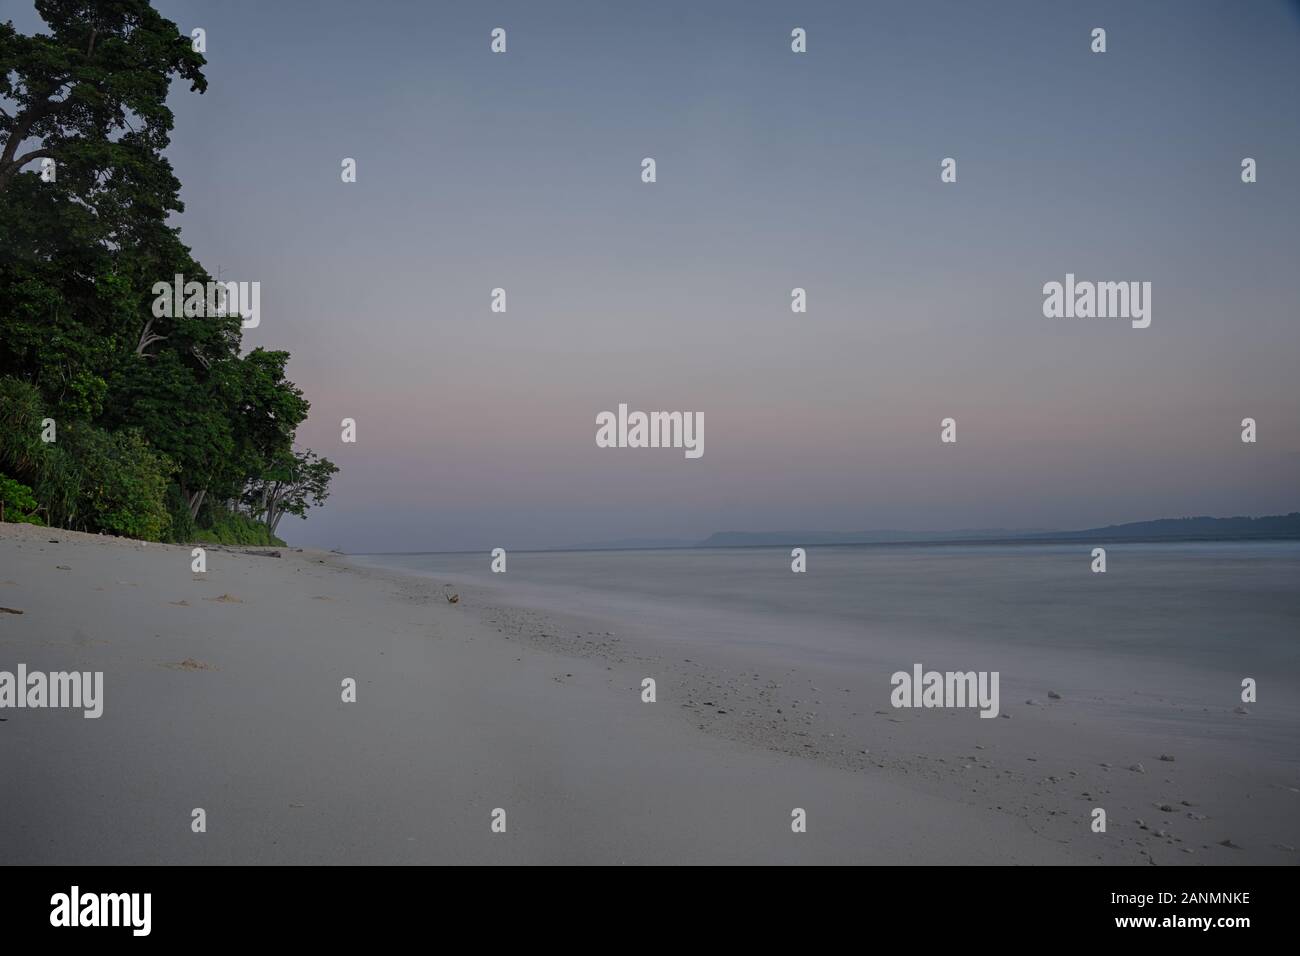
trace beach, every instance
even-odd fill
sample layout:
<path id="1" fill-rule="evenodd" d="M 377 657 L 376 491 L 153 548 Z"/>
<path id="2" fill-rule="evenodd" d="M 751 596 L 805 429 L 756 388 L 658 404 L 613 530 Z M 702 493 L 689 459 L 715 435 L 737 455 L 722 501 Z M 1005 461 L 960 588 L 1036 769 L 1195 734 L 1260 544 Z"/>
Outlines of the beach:
<path id="1" fill-rule="evenodd" d="M 1002 670 L 1000 715 L 986 720 L 974 709 L 899 709 L 889 705 L 888 666 L 944 665 L 948 639 L 920 643 L 884 632 L 873 636 L 860 664 L 846 666 L 833 641 L 811 641 L 796 654 L 773 640 L 692 640 L 688 630 L 591 602 L 542 600 L 543 582 L 511 590 L 452 574 L 382 566 L 382 561 L 289 547 L 270 554 L 208 547 L 204 573 L 192 571 L 192 549 L 6 523 L 0 526 L 0 606 L 22 613 L 0 613 L 0 670 L 103 672 L 102 715 L 90 719 L 74 708 L 0 709 L 0 862 L 14 864 L 676 863 L 1045 864 L 1294 864 L 1299 831 L 1295 701 L 1287 689 L 1241 708 L 1230 691 L 1212 691 L 1214 667 L 1190 668 L 1171 693 L 1125 674 L 1161 673 L 1156 664 L 1052 670 L 1062 657 L 1031 650 L 988 658 Z M 1096 808 L 1105 810 L 1106 831 L 1093 831 Z M 644 701 L 646 678 L 654 680 L 655 702 Z M 791 829 L 802 809 L 807 832 Z"/>

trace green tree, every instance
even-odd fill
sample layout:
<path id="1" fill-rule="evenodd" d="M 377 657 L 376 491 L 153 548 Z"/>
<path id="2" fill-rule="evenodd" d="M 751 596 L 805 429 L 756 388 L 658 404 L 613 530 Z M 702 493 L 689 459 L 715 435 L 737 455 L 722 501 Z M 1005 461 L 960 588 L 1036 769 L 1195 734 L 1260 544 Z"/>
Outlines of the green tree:
<path id="1" fill-rule="evenodd" d="M 36 0 L 36 9 L 49 27 L 49 33 L 30 36 L 18 34 L 11 21 L 0 25 L 0 96 L 14 106 L 0 116 L 0 190 L 4 192 L 24 165 L 47 156 L 58 163 L 58 181 L 68 183 L 83 196 L 106 189 L 105 178 L 116 180 L 112 195 L 120 203 L 138 199 L 160 220 L 168 208 L 179 208 L 179 185 L 161 151 L 167 146 L 174 118 L 166 102 L 172 76 L 180 76 L 201 94 L 206 88 L 202 57 L 180 33 L 175 23 L 161 16 L 147 0 Z"/>
<path id="2" fill-rule="evenodd" d="M 276 461 L 262 475 L 250 482 L 243 499 L 251 514 L 263 522 L 271 534 L 275 534 L 282 516 L 289 514 L 304 518 L 309 508 L 321 505 L 326 500 L 331 479 L 339 470 L 333 463 L 309 450 L 292 452 Z"/>
<path id="3" fill-rule="evenodd" d="M 18 34 L 12 23 L 0 23 L 0 426 L 0 465 L 26 485 L 53 524 L 147 537 L 198 534 L 198 516 L 243 536 L 252 518 L 234 513 L 252 488 L 277 483 L 266 525 L 323 500 L 334 466 L 314 458 L 301 463 L 293 451 L 294 436 L 310 405 L 285 373 L 289 353 L 259 349 L 241 357 L 239 316 L 154 316 L 154 284 L 180 274 L 203 283 L 210 278 L 167 219 L 183 209 L 173 168 L 163 155 L 174 123 L 166 99 L 173 80 L 189 81 L 191 91 L 204 92 L 203 60 L 173 23 L 157 13 L 147 0 L 35 0 L 49 30 L 31 37 Z M 33 431 L 43 414 L 58 420 L 60 441 L 46 447 Z M 44 182 L 33 163 L 48 158 L 58 162 L 55 180 Z"/>

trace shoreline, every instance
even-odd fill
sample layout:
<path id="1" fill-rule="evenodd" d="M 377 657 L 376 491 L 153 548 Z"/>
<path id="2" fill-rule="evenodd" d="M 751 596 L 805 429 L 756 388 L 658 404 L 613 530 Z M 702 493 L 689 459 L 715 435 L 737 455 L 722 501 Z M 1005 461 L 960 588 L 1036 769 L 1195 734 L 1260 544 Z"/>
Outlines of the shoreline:
<path id="1" fill-rule="evenodd" d="M 190 573 L 190 548 L 0 524 L 0 603 L 25 613 L 0 617 L 0 665 L 104 671 L 104 714 L 94 721 L 58 711 L 3 711 L 0 736 L 20 772 L 1 779 L 0 863 L 695 863 L 1294 864 L 1296 831 L 1294 767 L 1253 767 L 1232 740 L 1180 751 L 1164 763 L 1150 734 L 1103 725 L 1072 695 L 1043 707 L 1014 706 L 1010 721 L 948 711 L 887 713 L 829 670 L 691 649 L 588 616 L 513 606 L 473 585 L 456 584 L 461 602 L 447 604 L 438 578 L 353 564 L 345 555 L 283 547 L 282 557 L 209 551 L 206 575 Z M 1107 808 L 1108 833 L 1089 832 L 1088 809 Z M 791 833 L 791 809 L 807 809 L 807 833 Z M 356 679 L 357 703 L 340 701 L 340 680 Z M 507 833 L 491 833 L 490 813 L 507 809 Z M 191 810 L 206 809 L 208 832 L 191 832 Z M 644 676 L 657 680 L 656 703 L 640 701 Z"/>

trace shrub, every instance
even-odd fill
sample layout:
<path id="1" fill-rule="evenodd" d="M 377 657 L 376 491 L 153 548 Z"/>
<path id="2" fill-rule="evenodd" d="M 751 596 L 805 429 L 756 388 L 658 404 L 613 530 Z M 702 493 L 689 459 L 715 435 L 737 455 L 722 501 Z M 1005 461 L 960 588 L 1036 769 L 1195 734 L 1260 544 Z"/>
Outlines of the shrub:
<path id="1" fill-rule="evenodd" d="M 0 467 L 20 480 L 32 483 L 32 478 L 39 472 L 46 447 L 40 436 L 43 413 L 41 396 L 33 386 L 11 377 L 0 377 Z"/>
<path id="2" fill-rule="evenodd" d="M 285 543 L 270 532 L 265 523 L 238 512 L 231 511 L 223 505 L 205 503 L 199 514 L 199 527 L 190 540 L 200 543 L 212 543 L 232 545 L 275 546 L 284 547 Z"/>
<path id="3" fill-rule="evenodd" d="M 64 430 L 59 439 L 60 446 L 71 460 L 71 468 L 77 479 L 76 508 L 70 522 L 87 530 L 157 541 L 167 532 L 170 522 L 165 496 L 173 466 L 166 457 L 153 451 L 141 435 L 133 430 L 109 433 L 90 425 L 74 423 Z"/>
<path id="4" fill-rule="evenodd" d="M 170 519 L 168 540 L 177 543 L 185 543 L 197 540 L 197 525 L 191 516 L 188 504 L 178 485 L 173 483 L 168 486 L 165 500 Z"/>
<path id="5" fill-rule="evenodd" d="M 166 495 L 170 476 L 175 469 L 169 458 L 154 451 L 137 431 L 127 430 L 111 433 L 85 422 L 58 423 L 54 442 L 46 443 L 41 438 L 44 413 L 39 392 L 29 384 L 8 377 L 0 378 L 0 466 L 24 483 L 53 526 L 160 541 L 171 524 Z"/>
<path id="6" fill-rule="evenodd" d="M 36 514 L 38 506 L 30 488 L 24 484 L 0 474 L 0 511 L 5 521 L 16 523 L 24 523 L 43 526 L 43 520 Z"/>

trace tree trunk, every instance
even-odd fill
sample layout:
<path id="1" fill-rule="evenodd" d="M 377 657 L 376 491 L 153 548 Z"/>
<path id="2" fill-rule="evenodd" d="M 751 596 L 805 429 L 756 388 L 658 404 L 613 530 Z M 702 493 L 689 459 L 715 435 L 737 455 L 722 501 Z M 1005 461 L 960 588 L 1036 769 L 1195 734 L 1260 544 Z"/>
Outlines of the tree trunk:
<path id="1" fill-rule="evenodd" d="M 145 351 L 147 347 L 157 341 L 166 340 L 166 336 L 154 334 L 152 330 L 154 323 L 154 319 L 150 318 L 147 322 L 141 333 L 135 353 L 138 356 L 147 356 Z"/>

